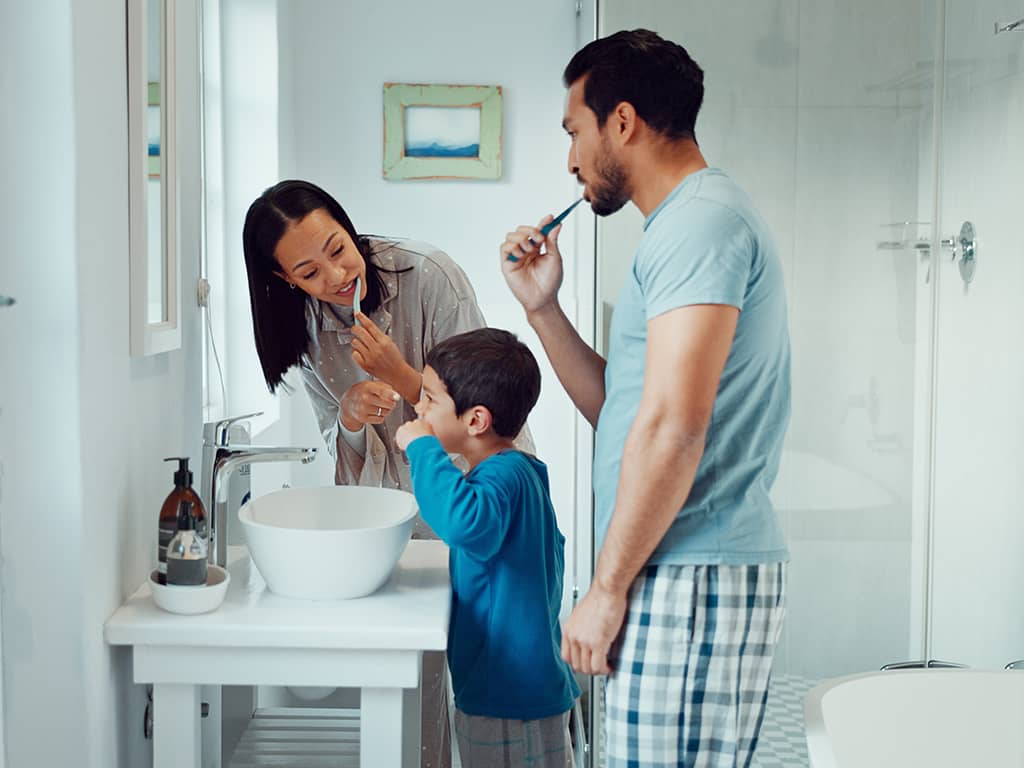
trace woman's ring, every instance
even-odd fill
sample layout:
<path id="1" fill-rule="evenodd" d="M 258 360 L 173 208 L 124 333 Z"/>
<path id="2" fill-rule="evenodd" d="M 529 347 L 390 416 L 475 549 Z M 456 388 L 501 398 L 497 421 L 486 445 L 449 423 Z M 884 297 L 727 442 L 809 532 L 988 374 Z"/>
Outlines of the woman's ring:
<path id="1" fill-rule="evenodd" d="M 377 416 L 380 417 L 382 416 L 382 407 L 378 406 L 377 411 Z"/>

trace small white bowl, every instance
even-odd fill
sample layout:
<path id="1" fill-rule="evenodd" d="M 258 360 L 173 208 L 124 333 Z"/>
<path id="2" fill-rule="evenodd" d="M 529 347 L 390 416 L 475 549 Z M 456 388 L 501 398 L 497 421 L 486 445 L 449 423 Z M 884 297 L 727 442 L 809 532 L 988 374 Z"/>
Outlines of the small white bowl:
<path id="1" fill-rule="evenodd" d="M 207 584 L 190 586 L 161 584 L 157 581 L 159 571 L 155 569 L 150 573 L 149 584 L 156 605 L 166 611 L 178 614 L 191 615 L 209 612 L 219 607 L 224 600 L 230 581 L 230 575 L 224 568 L 212 564 L 208 566 Z"/>

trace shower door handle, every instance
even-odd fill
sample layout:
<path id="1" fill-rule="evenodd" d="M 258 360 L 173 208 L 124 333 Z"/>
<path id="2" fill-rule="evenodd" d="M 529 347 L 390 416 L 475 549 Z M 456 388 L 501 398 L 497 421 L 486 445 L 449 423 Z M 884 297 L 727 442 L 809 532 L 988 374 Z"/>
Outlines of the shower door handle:
<path id="1" fill-rule="evenodd" d="M 14 305 L 17 301 L 12 297 L 7 296 L 3 295 L 0 295 L 0 307 L 6 307 Z"/>

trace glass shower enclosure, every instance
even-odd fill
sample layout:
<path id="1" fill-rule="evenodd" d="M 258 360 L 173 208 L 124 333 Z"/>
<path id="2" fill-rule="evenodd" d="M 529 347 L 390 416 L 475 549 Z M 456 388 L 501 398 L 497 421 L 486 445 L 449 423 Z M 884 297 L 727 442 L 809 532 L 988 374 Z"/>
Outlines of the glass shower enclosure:
<path id="1" fill-rule="evenodd" d="M 1005 195 L 1022 199 L 1020 176 L 999 152 L 1024 160 L 1011 135 L 1024 133 L 1024 35 L 1007 28 L 1024 10 L 1001 0 L 883 1 L 736 0 L 708 3 L 695 0 L 601 0 L 592 7 L 598 36 L 643 26 L 683 45 L 705 70 L 706 95 L 695 133 L 708 162 L 725 170 L 747 189 L 775 232 L 786 274 L 793 356 L 793 413 L 773 499 L 788 536 L 791 556 L 787 620 L 776 656 L 769 707 L 755 766 L 807 766 L 802 724 L 802 695 L 824 678 L 878 669 L 887 664 L 952 654 L 980 664 L 984 654 L 956 624 L 957 609 L 937 597 L 934 584 L 945 584 L 965 601 L 971 589 L 949 564 L 962 530 L 945 523 L 954 513 L 943 505 L 961 478 L 935 471 L 957 451 L 951 438 L 939 439 L 935 424 L 969 419 L 935 394 L 952 381 L 937 352 L 980 342 L 959 337 L 954 306 L 995 281 L 995 246 L 1020 250 L 1021 236 L 998 228 L 1018 219 Z M 633 205 L 597 223 L 596 340 L 603 346 L 616 296 L 641 232 L 642 218 Z M 998 627 L 1007 637 L 1007 659 L 1024 638 L 1021 628 Z M 602 764 L 600 717 L 594 717 L 594 764 Z M 1022 284 L 1021 268 L 1005 277 Z M 600 711 L 599 682 L 594 709 Z"/>

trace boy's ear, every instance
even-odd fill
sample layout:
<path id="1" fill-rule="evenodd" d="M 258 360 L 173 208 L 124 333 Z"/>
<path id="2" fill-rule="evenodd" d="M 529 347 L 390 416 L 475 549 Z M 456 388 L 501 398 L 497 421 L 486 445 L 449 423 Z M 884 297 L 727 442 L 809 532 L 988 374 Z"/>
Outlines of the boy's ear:
<path id="1" fill-rule="evenodd" d="M 469 435 L 472 437 L 478 436 L 485 433 L 491 429 L 493 422 L 492 415 L 487 407 L 480 405 L 476 405 L 469 408 L 464 414 Z"/>

